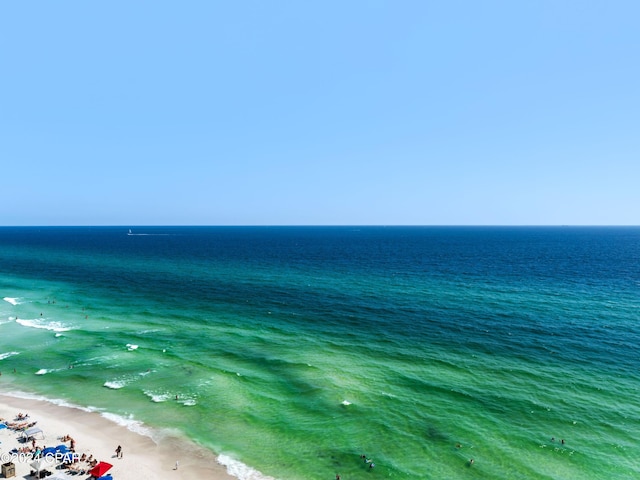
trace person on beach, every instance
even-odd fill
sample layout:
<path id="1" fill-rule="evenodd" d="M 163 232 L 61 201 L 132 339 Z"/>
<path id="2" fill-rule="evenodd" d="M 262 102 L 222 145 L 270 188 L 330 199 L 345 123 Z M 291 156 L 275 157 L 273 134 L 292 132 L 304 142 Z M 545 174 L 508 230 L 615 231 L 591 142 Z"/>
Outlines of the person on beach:
<path id="1" fill-rule="evenodd" d="M 116 455 L 116 458 L 122 458 L 123 454 L 122 451 L 122 447 L 119 445 L 118 445 L 115 451 Z"/>
<path id="2" fill-rule="evenodd" d="M 179 461 L 177 461 L 175 462 L 175 466 L 174 470 L 178 470 L 179 465 Z"/>

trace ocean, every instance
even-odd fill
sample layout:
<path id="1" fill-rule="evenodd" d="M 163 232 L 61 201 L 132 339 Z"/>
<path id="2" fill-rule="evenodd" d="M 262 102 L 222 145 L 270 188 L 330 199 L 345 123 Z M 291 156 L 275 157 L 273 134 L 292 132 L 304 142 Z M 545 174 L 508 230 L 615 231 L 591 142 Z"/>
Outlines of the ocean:
<path id="1" fill-rule="evenodd" d="M 232 474 L 242 479 L 334 479 L 339 472 L 342 479 L 595 479 L 640 479 L 640 227 L 130 227 L 0 227 L 0 392 L 26 394 L 98 410 L 132 427 L 177 431 L 216 453 Z"/>

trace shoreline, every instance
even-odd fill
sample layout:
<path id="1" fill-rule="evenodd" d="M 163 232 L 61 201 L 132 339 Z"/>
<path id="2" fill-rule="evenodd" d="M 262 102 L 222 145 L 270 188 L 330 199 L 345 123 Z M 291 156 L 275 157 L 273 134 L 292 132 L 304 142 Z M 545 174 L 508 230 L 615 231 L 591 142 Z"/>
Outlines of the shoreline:
<path id="1" fill-rule="evenodd" d="M 36 438 L 37 447 L 54 446 L 64 443 L 61 438 L 68 435 L 74 439 L 76 452 L 80 455 L 85 454 L 113 465 L 110 472 L 115 480 L 136 480 L 142 478 L 167 478 L 191 480 L 206 478 L 217 480 L 238 480 L 227 472 L 226 467 L 218 463 L 218 457 L 211 451 L 175 434 L 147 427 L 150 435 L 138 433 L 123 425 L 109 419 L 99 412 L 76 406 L 59 405 L 50 400 L 21 397 L 17 394 L 0 392 L 0 418 L 12 422 L 19 413 L 28 414 L 30 422 L 37 422 L 36 426 L 43 430 L 44 438 Z M 31 461 L 24 458 L 8 460 L 11 449 L 25 447 L 18 441 L 19 432 L 8 428 L 0 430 L 0 453 L 3 463 L 14 462 L 17 478 L 30 478 Z M 116 458 L 115 450 L 118 445 L 122 446 L 123 457 Z M 54 470 L 57 476 L 65 470 Z M 75 476 L 70 478 L 87 478 L 84 476 Z"/>

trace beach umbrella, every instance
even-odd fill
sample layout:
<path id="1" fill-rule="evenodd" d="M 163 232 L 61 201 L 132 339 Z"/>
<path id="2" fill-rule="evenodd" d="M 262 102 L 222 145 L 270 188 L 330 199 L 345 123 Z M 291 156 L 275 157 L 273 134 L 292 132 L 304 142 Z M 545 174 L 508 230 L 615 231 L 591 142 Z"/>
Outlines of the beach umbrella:
<path id="1" fill-rule="evenodd" d="M 67 446 L 63 444 L 62 444 L 55 447 L 55 453 L 56 459 L 62 462 L 68 462 L 70 463 L 73 459 L 73 452 L 71 452 Z"/>
<path id="2" fill-rule="evenodd" d="M 48 447 L 43 450 L 42 451 L 42 455 L 43 457 L 55 455 L 56 451 L 56 448 L 54 447 Z"/>
<path id="3" fill-rule="evenodd" d="M 103 476 L 106 472 L 112 468 L 112 465 L 106 462 L 101 461 L 94 467 L 89 471 L 89 475 L 96 477 L 99 477 Z"/>

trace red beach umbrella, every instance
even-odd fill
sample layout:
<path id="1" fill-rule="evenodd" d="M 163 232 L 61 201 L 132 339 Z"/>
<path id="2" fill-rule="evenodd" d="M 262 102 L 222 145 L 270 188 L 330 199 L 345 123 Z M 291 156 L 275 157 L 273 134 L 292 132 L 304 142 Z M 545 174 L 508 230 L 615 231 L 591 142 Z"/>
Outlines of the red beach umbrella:
<path id="1" fill-rule="evenodd" d="M 112 465 L 106 462 L 101 461 L 94 467 L 89 471 L 89 474 L 97 478 L 103 476 L 106 472 L 112 468 Z"/>

